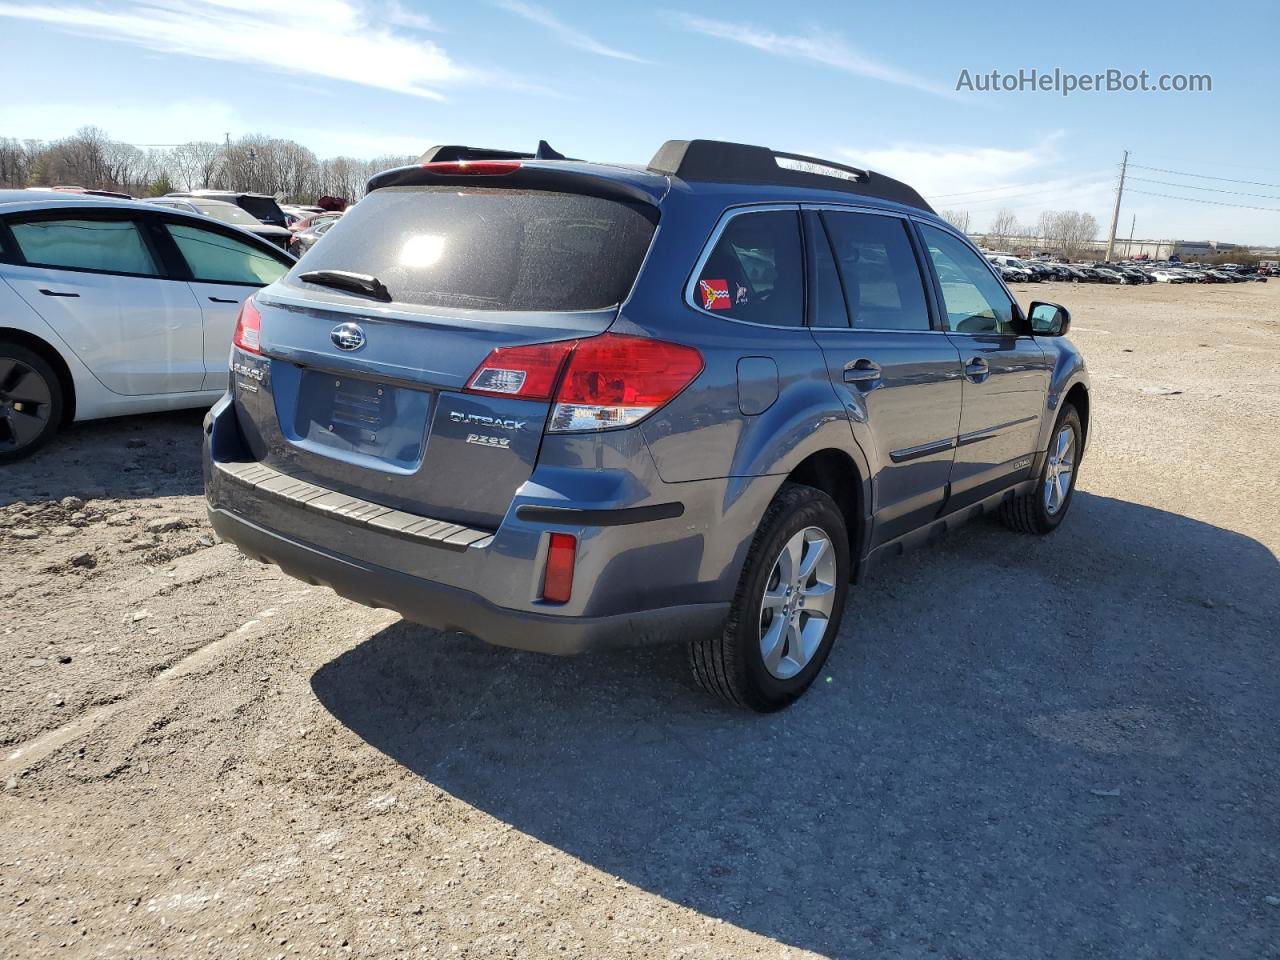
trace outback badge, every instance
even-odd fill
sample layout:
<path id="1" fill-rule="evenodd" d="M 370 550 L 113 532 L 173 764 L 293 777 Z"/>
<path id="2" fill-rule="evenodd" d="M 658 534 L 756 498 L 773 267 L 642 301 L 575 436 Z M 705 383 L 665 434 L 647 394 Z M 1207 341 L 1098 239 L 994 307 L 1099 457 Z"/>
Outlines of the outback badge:
<path id="1" fill-rule="evenodd" d="M 331 341 L 340 349 L 346 351 L 357 351 L 366 344 L 366 337 L 362 328 L 358 324 L 347 322 L 334 327 L 330 334 Z"/>

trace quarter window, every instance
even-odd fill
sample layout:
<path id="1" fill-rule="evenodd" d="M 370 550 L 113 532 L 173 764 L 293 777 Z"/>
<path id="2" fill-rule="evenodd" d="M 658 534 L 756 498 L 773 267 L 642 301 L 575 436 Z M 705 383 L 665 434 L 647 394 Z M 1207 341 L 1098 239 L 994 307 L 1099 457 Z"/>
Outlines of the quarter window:
<path id="1" fill-rule="evenodd" d="M 946 232 L 921 223 L 921 229 L 929 255 L 937 272 L 950 329 L 962 333 L 992 333 L 1002 335 L 1017 335 L 1012 302 L 1002 286 L 979 256 L 960 240 Z"/>
<path id="2" fill-rule="evenodd" d="M 27 263 L 34 265 L 153 276 L 157 274 L 156 264 L 135 223 L 129 220 L 68 220 L 45 220 L 11 223 L 10 228 L 16 243 Z"/>
<path id="3" fill-rule="evenodd" d="M 259 248 L 219 233 L 184 224 L 166 223 L 166 227 L 191 269 L 194 280 L 262 286 L 273 282 L 286 273 L 289 267 Z"/>
<path id="4" fill-rule="evenodd" d="M 767 325 L 796 327 L 803 326 L 803 295 L 804 273 L 798 215 L 793 211 L 764 211 L 740 214 L 730 219 L 702 269 L 694 293 L 695 303 L 704 309 L 736 319 Z"/>
<path id="5" fill-rule="evenodd" d="M 828 231 L 842 283 L 851 324 L 856 329 L 893 330 L 928 330 L 930 323 L 922 276 L 908 235 L 906 222 L 896 217 L 865 214 L 824 211 L 822 217 Z"/>

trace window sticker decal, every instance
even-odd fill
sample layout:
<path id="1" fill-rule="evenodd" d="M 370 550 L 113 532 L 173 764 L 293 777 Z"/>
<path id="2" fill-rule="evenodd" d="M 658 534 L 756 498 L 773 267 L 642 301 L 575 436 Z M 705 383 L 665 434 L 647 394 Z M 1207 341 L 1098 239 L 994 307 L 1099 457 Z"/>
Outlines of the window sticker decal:
<path id="1" fill-rule="evenodd" d="M 702 295 L 704 309 L 713 310 L 723 310 L 730 309 L 732 305 L 727 280 L 721 279 L 711 279 L 709 280 L 700 280 L 699 285 Z"/>

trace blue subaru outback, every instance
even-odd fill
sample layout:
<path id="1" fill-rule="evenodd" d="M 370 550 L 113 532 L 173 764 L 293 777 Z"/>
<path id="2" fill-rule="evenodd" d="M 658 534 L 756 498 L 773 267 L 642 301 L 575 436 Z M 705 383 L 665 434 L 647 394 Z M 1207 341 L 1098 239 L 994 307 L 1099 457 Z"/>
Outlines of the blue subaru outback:
<path id="1" fill-rule="evenodd" d="M 700 140 L 667 142 L 645 168 L 566 160 L 542 143 L 534 155 L 447 145 L 370 180 L 367 194 L 288 274 L 244 303 L 233 339 L 229 390 L 206 418 L 205 470 L 209 512 L 217 532 L 249 555 L 364 604 L 393 609 L 411 620 L 509 646 L 561 655 L 612 646 L 680 640 L 689 646 L 693 673 L 706 689 L 736 704 L 767 711 L 792 703 L 818 675 L 836 637 L 849 582 L 859 581 L 876 562 L 992 509 L 1025 533 L 1049 533 L 1067 514 L 1089 427 L 1089 381 L 1062 307 L 1037 302 L 1024 314 L 986 259 L 907 185 L 873 172 L 754 146 Z"/>

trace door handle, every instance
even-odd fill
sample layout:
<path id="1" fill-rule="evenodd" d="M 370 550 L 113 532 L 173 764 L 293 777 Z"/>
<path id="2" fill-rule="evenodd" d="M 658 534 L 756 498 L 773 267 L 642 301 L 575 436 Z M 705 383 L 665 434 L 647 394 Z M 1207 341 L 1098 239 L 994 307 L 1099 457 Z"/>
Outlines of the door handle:
<path id="1" fill-rule="evenodd" d="M 843 373 L 843 381 L 847 383 L 860 384 L 871 383 L 880 380 L 882 371 L 880 366 L 873 361 L 865 358 L 861 358 L 845 366 Z"/>
<path id="2" fill-rule="evenodd" d="M 233 304 L 237 304 L 241 301 L 234 299 L 222 298 L 209 295 L 208 300 L 215 303 Z"/>
<path id="3" fill-rule="evenodd" d="M 39 292 L 44 295 L 54 297 L 79 298 L 81 294 L 73 292 L 56 291 L 45 288 L 39 288 Z"/>
<path id="4" fill-rule="evenodd" d="M 974 382 L 980 382 L 986 378 L 989 373 L 989 366 L 986 360 L 981 357 L 976 357 L 969 360 L 964 369 L 965 377 Z"/>

